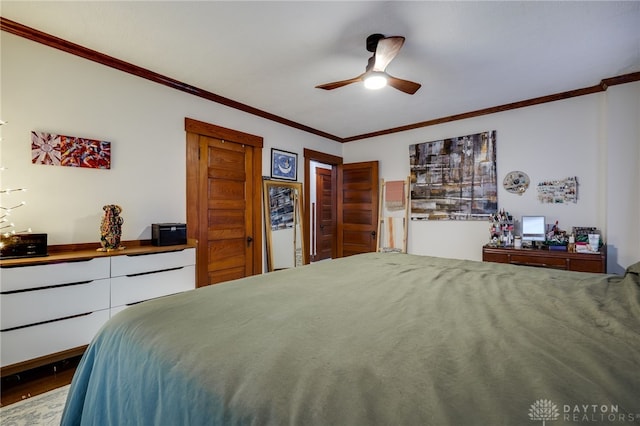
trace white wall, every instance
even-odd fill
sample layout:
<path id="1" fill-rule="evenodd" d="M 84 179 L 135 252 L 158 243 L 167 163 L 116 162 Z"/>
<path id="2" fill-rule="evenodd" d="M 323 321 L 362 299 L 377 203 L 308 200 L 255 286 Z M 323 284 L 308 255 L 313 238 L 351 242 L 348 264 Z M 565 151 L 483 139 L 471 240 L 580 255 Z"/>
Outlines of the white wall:
<path id="1" fill-rule="evenodd" d="M 345 144 L 342 154 L 345 162 L 380 160 L 380 177 L 388 180 L 404 178 L 409 175 L 408 145 L 492 130 L 497 130 L 498 204 L 517 218 L 528 214 L 545 216 L 548 222 L 559 221 L 560 229 L 569 230 L 574 226 L 595 226 L 602 230 L 609 247 L 609 272 L 621 273 L 625 267 L 640 260 L 640 251 L 638 233 L 640 211 L 638 178 L 640 133 L 638 128 L 639 116 L 640 82 L 611 88 L 606 92 L 483 116 Z M 409 253 L 477 260 L 481 260 L 481 246 L 489 241 L 489 225 L 483 221 L 440 221 L 436 222 L 414 221 L 409 224 Z M 544 180 L 562 178 L 577 175 L 579 184 L 577 204 L 541 204 L 537 198 L 537 183 Z M 503 177 L 512 170 L 524 171 L 530 176 L 532 185 L 523 196 L 507 193 L 501 186 Z"/>
<path id="2" fill-rule="evenodd" d="M 12 220 L 19 230 L 31 227 L 34 232 L 48 233 L 49 244 L 98 242 L 103 204 L 120 204 L 123 209 L 123 240 L 150 239 L 150 224 L 158 222 L 186 222 L 186 171 L 184 118 L 188 117 L 264 137 L 263 174 L 269 176 L 271 146 L 299 154 L 299 166 L 303 165 L 303 151 L 304 147 L 341 156 L 341 144 L 300 131 L 199 98 L 56 50 L 7 33 L 2 31 L 1 108 L 0 117 L 9 123 L 2 127 L 0 162 L 6 169 L 1 176 L 1 188 L 28 187 L 28 192 L 2 197 L 2 205 L 24 200 L 28 203 L 13 213 Z M 32 130 L 110 141 L 112 149 L 112 169 L 103 170 L 37 165 L 31 163 L 30 134 Z M 303 181 L 303 169 L 298 170 L 298 180 Z"/>
<path id="3" fill-rule="evenodd" d="M 264 137 L 263 175 L 269 175 L 271 146 L 298 153 L 301 167 L 304 147 L 343 157 L 346 162 L 380 160 L 380 177 L 389 180 L 403 179 L 409 174 L 408 145 L 491 130 L 497 130 L 497 167 L 500 181 L 509 170 L 522 170 L 530 175 L 533 185 L 522 197 L 499 190 L 499 205 L 518 217 L 524 214 L 542 214 L 565 230 L 575 226 L 596 226 L 604 231 L 609 249 L 609 271 L 618 273 L 640 258 L 640 190 L 638 171 L 640 160 L 640 82 L 611 87 L 606 92 L 344 144 L 340 144 L 189 95 L 56 50 L 1 31 L 1 118 L 9 123 L 1 128 L 0 163 L 9 169 L 0 174 L 2 188 L 25 186 L 30 190 L 26 194 L 3 196 L 2 206 L 25 199 L 28 204 L 12 214 L 17 228 L 49 233 L 49 244 L 97 242 L 103 205 L 114 203 L 123 206 L 123 239 L 150 239 L 150 223 L 186 221 L 184 116 Z M 97 170 L 31 165 L 30 132 L 34 130 L 112 141 L 112 170 Z M 488 241 L 488 223 L 482 222 L 410 222 L 409 253 L 480 260 L 482 245 Z M 579 202 L 574 205 L 548 205 L 537 202 L 535 184 L 541 180 L 576 175 L 579 180 Z M 301 168 L 297 180 L 304 180 Z"/>
<path id="4" fill-rule="evenodd" d="M 603 126 L 606 143 L 604 150 L 606 174 L 607 178 L 604 184 L 605 196 L 601 203 L 606 207 L 606 222 L 609 245 L 608 271 L 622 272 L 625 267 L 640 260 L 640 81 L 636 83 L 611 87 L 607 90 L 603 105 L 603 116 L 607 118 Z"/>

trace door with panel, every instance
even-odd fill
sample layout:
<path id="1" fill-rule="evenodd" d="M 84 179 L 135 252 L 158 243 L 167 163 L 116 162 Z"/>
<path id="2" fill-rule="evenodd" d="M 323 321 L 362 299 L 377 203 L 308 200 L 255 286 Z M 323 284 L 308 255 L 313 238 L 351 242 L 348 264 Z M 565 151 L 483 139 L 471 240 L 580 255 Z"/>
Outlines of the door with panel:
<path id="1" fill-rule="evenodd" d="M 208 285 L 253 275 L 253 233 L 251 219 L 251 210 L 253 206 L 246 201 L 247 172 L 251 173 L 251 162 L 252 150 L 240 144 L 230 143 L 219 139 L 201 136 L 201 162 L 202 178 L 206 185 L 207 195 L 206 217 L 207 225 L 206 249 L 208 254 Z"/>
<path id="2" fill-rule="evenodd" d="M 336 257 L 335 231 L 336 223 L 336 202 L 335 197 L 336 191 L 335 180 L 335 173 L 333 169 L 329 169 L 318 167 L 316 169 L 316 227 L 315 231 L 316 251 L 313 261 L 317 261 Z"/>
<path id="3" fill-rule="evenodd" d="M 377 251 L 377 232 L 379 192 L 378 161 L 365 162 L 337 165 L 338 174 L 337 215 L 337 256 L 342 257 L 362 253 Z"/>
<path id="4" fill-rule="evenodd" d="M 261 155 L 262 139 L 250 140 L 253 144 L 247 143 L 246 134 L 206 124 L 195 129 L 196 131 L 188 133 L 187 186 L 187 227 L 189 236 L 198 240 L 197 271 L 197 287 L 208 285 L 261 273 L 262 242 L 261 235 Z"/>

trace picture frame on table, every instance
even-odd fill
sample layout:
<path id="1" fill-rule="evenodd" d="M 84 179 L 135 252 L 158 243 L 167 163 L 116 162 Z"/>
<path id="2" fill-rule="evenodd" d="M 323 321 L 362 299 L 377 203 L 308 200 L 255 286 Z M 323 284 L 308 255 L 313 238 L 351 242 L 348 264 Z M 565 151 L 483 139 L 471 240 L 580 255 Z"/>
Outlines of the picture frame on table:
<path id="1" fill-rule="evenodd" d="M 278 179 L 297 181 L 297 154 L 290 152 L 274 148 L 271 148 L 271 178 Z"/>

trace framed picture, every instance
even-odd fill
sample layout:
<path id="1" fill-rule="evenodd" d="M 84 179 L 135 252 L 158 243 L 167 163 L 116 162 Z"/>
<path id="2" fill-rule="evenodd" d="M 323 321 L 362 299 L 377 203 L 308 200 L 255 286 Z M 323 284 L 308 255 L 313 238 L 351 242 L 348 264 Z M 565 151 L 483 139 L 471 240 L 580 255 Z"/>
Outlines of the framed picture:
<path id="1" fill-rule="evenodd" d="M 271 177 L 273 178 L 297 181 L 297 154 L 273 148 L 271 150 Z"/>

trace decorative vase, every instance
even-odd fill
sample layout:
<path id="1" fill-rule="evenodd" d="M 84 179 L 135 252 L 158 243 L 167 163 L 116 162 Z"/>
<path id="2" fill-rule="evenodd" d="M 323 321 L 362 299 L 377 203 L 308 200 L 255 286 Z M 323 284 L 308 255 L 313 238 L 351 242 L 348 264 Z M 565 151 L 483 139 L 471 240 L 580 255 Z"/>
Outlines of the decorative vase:
<path id="1" fill-rule="evenodd" d="M 125 249 L 120 244 L 121 238 L 123 219 L 120 215 L 122 210 L 120 206 L 112 204 L 103 206 L 104 214 L 100 227 L 101 235 L 100 241 L 102 248 L 98 251 L 108 251 Z"/>

